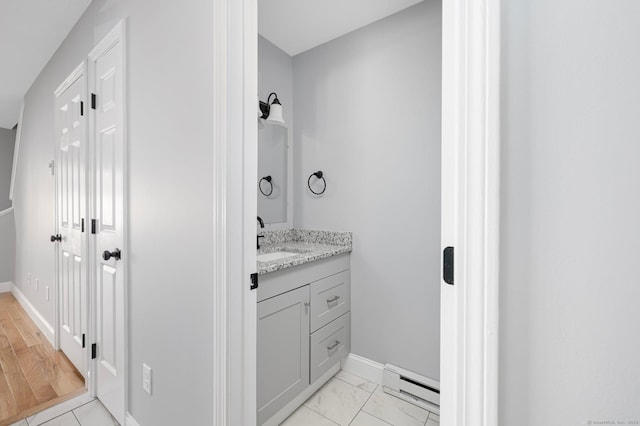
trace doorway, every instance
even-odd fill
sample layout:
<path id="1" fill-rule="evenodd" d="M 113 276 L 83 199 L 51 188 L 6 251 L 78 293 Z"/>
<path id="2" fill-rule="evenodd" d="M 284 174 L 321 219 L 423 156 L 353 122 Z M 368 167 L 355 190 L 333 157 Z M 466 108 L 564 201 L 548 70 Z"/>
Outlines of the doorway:
<path id="1" fill-rule="evenodd" d="M 497 313 L 498 157 L 499 140 L 496 123 L 498 123 L 499 3 L 491 0 L 476 2 L 452 0 L 443 2 L 443 172 L 443 185 L 449 189 L 443 192 L 443 223 L 442 248 L 455 247 L 454 285 L 442 283 L 442 287 L 441 378 L 445 392 L 441 396 L 441 414 L 443 424 L 473 424 L 494 425 L 497 418 Z M 227 268 L 216 276 L 217 293 L 225 298 L 216 300 L 216 330 L 228 326 L 243 338 L 228 342 L 216 337 L 217 349 L 228 348 L 241 355 L 229 361 L 217 351 L 215 360 L 216 370 L 227 378 L 217 387 L 216 418 L 220 424 L 230 421 L 240 424 L 255 424 L 255 295 L 251 289 L 250 274 L 255 271 L 255 201 L 253 197 L 257 173 L 255 111 L 256 75 L 242 71 L 257 69 L 257 1 L 246 1 L 216 5 L 217 27 L 224 36 L 218 40 L 227 49 L 215 57 L 216 93 L 225 95 L 215 100 L 220 112 L 224 105 L 225 114 L 215 114 L 217 122 L 222 128 L 216 135 L 216 148 L 224 153 L 224 159 L 216 159 L 218 182 L 230 182 L 229 188 L 245 191 L 242 202 L 225 196 L 225 203 L 216 207 L 216 228 L 219 235 L 242 241 L 243 257 L 217 250 L 216 263 Z M 224 289 L 227 278 L 241 280 L 247 286 Z M 244 142 L 241 147 L 227 145 L 227 137 L 237 137 Z M 242 213 L 242 217 L 226 222 L 226 231 L 219 220 Z M 227 400 L 223 395 L 228 385 L 236 389 Z M 468 283 L 473 283 L 474 292 L 467 291 Z M 232 306 L 241 310 L 226 310 Z"/>

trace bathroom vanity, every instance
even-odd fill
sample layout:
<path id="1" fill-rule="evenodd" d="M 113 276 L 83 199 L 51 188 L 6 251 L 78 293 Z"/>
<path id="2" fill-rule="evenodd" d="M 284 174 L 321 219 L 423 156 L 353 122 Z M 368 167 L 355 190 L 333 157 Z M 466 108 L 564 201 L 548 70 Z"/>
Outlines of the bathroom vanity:
<path id="1" fill-rule="evenodd" d="M 351 233 L 292 230 L 266 231 L 262 247 L 258 252 L 258 272 L 260 276 L 258 289 L 257 360 L 257 379 L 258 425 L 278 425 L 339 370 L 341 360 L 347 356 L 350 350 L 350 267 Z"/>

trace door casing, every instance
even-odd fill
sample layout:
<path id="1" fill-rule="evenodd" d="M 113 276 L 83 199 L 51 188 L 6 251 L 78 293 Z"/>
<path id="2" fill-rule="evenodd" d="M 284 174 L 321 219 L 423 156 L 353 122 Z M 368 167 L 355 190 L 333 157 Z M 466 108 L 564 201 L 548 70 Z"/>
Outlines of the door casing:
<path id="1" fill-rule="evenodd" d="M 455 246 L 455 283 L 452 287 L 441 280 L 441 422 L 447 426 L 496 426 L 498 419 L 498 338 L 499 202 L 499 132 L 500 0 L 443 0 L 442 193 L 442 247 Z M 223 0 L 214 2 L 214 127 L 214 239 L 215 243 L 214 308 L 214 425 L 239 424 L 251 426 L 256 424 L 256 293 L 250 290 L 250 274 L 256 271 L 255 241 L 257 146 L 256 104 L 257 86 L 257 0 Z"/>

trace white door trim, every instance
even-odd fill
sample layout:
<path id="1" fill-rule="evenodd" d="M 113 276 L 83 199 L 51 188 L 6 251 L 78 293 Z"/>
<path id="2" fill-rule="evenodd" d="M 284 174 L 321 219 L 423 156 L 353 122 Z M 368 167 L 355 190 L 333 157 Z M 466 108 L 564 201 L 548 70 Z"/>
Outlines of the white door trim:
<path id="1" fill-rule="evenodd" d="M 442 247 L 456 246 L 455 286 L 442 283 L 441 346 L 441 417 L 444 425 L 497 425 L 498 375 L 499 138 L 499 0 L 443 0 L 443 218 Z M 255 271 L 254 239 L 256 147 L 255 109 L 257 73 L 257 0 L 225 1 L 215 2 L 214 15 L 214 97 L 216 104 L 214 112 L 216 154 L 214 222 L 216 247 L 215 260 L 215 346 L 214 373 L 224 375 L 214 377 L 215 389 L 214 400 L 215 424 L 255 425 L 256 390 L 255 377 L 256 340 L 255 294 L 248 290 L 248 274 Z M 219 187 L 226 177 L 227 184 L 222 193 Z"/>
<path id="2" fill-rule="evenodd" d="M 442 217 L 442 247 L 455 246 L 455 285 L 441 282 L 441 420 L 444 425 L 465 425 L 498 426 L 498 314 L 499 198 L 499 132 L 500 0 L 449 0 L 443 2 L 443 133 L 442 168 L 443 172 Z"/>

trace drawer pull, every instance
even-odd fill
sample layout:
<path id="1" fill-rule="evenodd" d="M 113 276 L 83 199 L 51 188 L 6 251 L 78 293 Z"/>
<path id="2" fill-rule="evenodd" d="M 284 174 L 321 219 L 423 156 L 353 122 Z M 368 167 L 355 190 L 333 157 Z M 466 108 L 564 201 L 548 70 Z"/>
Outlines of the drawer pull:
<path id="1" fill-rule="evenodd" d="M 327 299 L 327 304 L 330 304 L 336 302 L 341 297 L 337 295 L 330 299 Z"/>
<path id="2" fill-rule="evenodd" d="M 340 341 L 338 341 L 336 340 L 333 344 L 327 347 L 327 350 L 330 351 L 334 350 L 334 349 L 340 345 Z"/>

